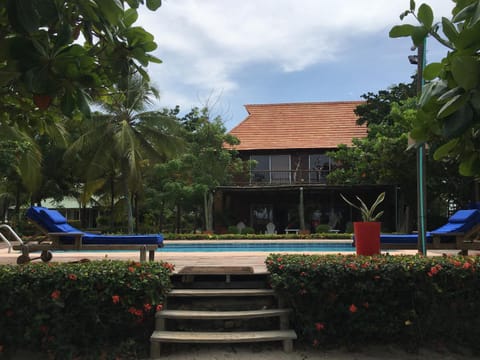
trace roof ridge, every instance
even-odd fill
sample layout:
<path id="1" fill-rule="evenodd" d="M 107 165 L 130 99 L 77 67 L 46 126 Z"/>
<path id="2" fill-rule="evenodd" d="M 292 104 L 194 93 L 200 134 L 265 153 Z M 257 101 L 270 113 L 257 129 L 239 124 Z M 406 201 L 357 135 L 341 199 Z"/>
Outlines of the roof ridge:
<path id="1" fill-rule="evenodd" d="M 293 106 L 300 105 L 319 105 L 326 104 L 324 105 L 331 104 L 339 104 L 346 103 L 344 104 L 360 103 L 364 103 L 365 101 L 366 100 L 362 100 L 358 99 L 360 100 L 354 100 L 332 101 L 327 101 L 305 102 L 295 102 L 273 103 L 269 103 L 249 104 L 245 104 L 244 107 L 255 106 L 276 106 L 295 105 Z"/>

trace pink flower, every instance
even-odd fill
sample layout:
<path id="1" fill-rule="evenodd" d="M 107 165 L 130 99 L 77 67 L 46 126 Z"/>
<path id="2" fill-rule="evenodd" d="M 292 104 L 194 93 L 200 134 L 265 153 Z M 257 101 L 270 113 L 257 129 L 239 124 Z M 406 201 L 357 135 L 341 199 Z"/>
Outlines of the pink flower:
<path id="1" fill-rule="evenodd" d="M 147 303 L 148 304 L 144 304 L 144 311 L 148 312 L 152 309 L 152 305 Z"/>
<path id="2" fill-rule="evenodd" d="M 438 265 L 433 266 L 428 273 L 428 276 L 432 277 L 433 276 L 437 274 L 442 268 L 442 266 L 440 264 L 436 264 Z"/>
<path id="3" fill-rule="evenodd" d="M 54 300 L 58 300 L 60 298 L 61 292 L 58 290 L 54 290 L 51 294 L 51 298 Z"/>
<path id="4" fill-rule="evenodd" d="M 167 263 L 163 263 L 162 267 L 163 265 L 163 267 L 171 272 L 174 270 L 175 266 L 174 264 Z"/>
<path id="5" fill-rule="evenodd" d="M 162 311 L 163 309 L 163 304 L 158 304 L 156 307 L 156 312 Z"/>
<path id="6" fill-rule="evenodd" d="M 315 328 L 317 331 L 321 331 L 325 329 L 325 324 L 321 322 L 317 322 L 316 324 L 315 322 Z"/>
<path id="7" fill-rule="evenodd" d="M 118 304 L 120 301 L 120 296 L 116 295 L 113 295 L 112 297 L 112 301 L 114 304 Z"/>
<path id="8" fill-rule="evenodd" d="M 141 309 L 137 309 L 134 307 L 130 307 L 127 311 L 133 315 L 140 317 L 143 316 L 143 311 Z"/>
<path id="9" fill-rule="evenodd" d="M 70 280 L 75 281 L 77 280 L 77 276 L 74 274 L 69 274 L 68 277 Z"/>
<path id="10" fill-rule="evenodd" d="M 358 310 L 357 306 L 355 304 L 351 304 L 349 308 L 349 311 L 352 313 L 356 313 Z"/>

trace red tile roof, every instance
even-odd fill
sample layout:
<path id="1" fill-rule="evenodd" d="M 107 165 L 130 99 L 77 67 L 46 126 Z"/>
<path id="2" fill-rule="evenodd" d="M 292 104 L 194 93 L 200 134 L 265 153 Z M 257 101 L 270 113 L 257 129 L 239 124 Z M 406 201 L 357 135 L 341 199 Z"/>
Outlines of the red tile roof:
<path id="1" fill-rule="evenodd" d="M 363 101 L 346 101 L 342 102 L 325 102 L 245 105 L 249 114 L 246 119 L 229 132 L 241 141 L 235 148 L 239 150 L 323 148 L 335 148 L 340 144 L 351 145 L 351 139 L 365 137 L 367 133 L 367 127 L 356 125 L 357 116 L 352 112 Z"/>

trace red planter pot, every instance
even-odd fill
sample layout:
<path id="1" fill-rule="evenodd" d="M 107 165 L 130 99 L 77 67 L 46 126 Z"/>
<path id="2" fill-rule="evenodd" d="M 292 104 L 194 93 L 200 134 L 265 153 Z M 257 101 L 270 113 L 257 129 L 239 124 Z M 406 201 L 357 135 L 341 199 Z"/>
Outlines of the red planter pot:
<path id="1" fill-rule="evenodd" d="M 354 222 L 354 230 L 356 253 L 358 255 L 363 255 L 368 256 L 380 254 L 380 234 L 381 222 Z"/>

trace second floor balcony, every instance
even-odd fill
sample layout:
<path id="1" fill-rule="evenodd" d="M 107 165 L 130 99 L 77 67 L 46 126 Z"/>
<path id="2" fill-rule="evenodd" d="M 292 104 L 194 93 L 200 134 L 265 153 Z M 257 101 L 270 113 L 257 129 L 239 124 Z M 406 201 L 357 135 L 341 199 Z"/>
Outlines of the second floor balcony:
<path id="1" fill-rule="evenodd" d="M 252 170 L 250 173 L 250 177 L 248 180 L 248 184 L 253 185 L 263 185 L 294 184 L 326 184 L 326 180 L 327 176 L 330 172 L 330 170 L 322 170 L 276 170 L 272 171 L 264 170 Z"/>

